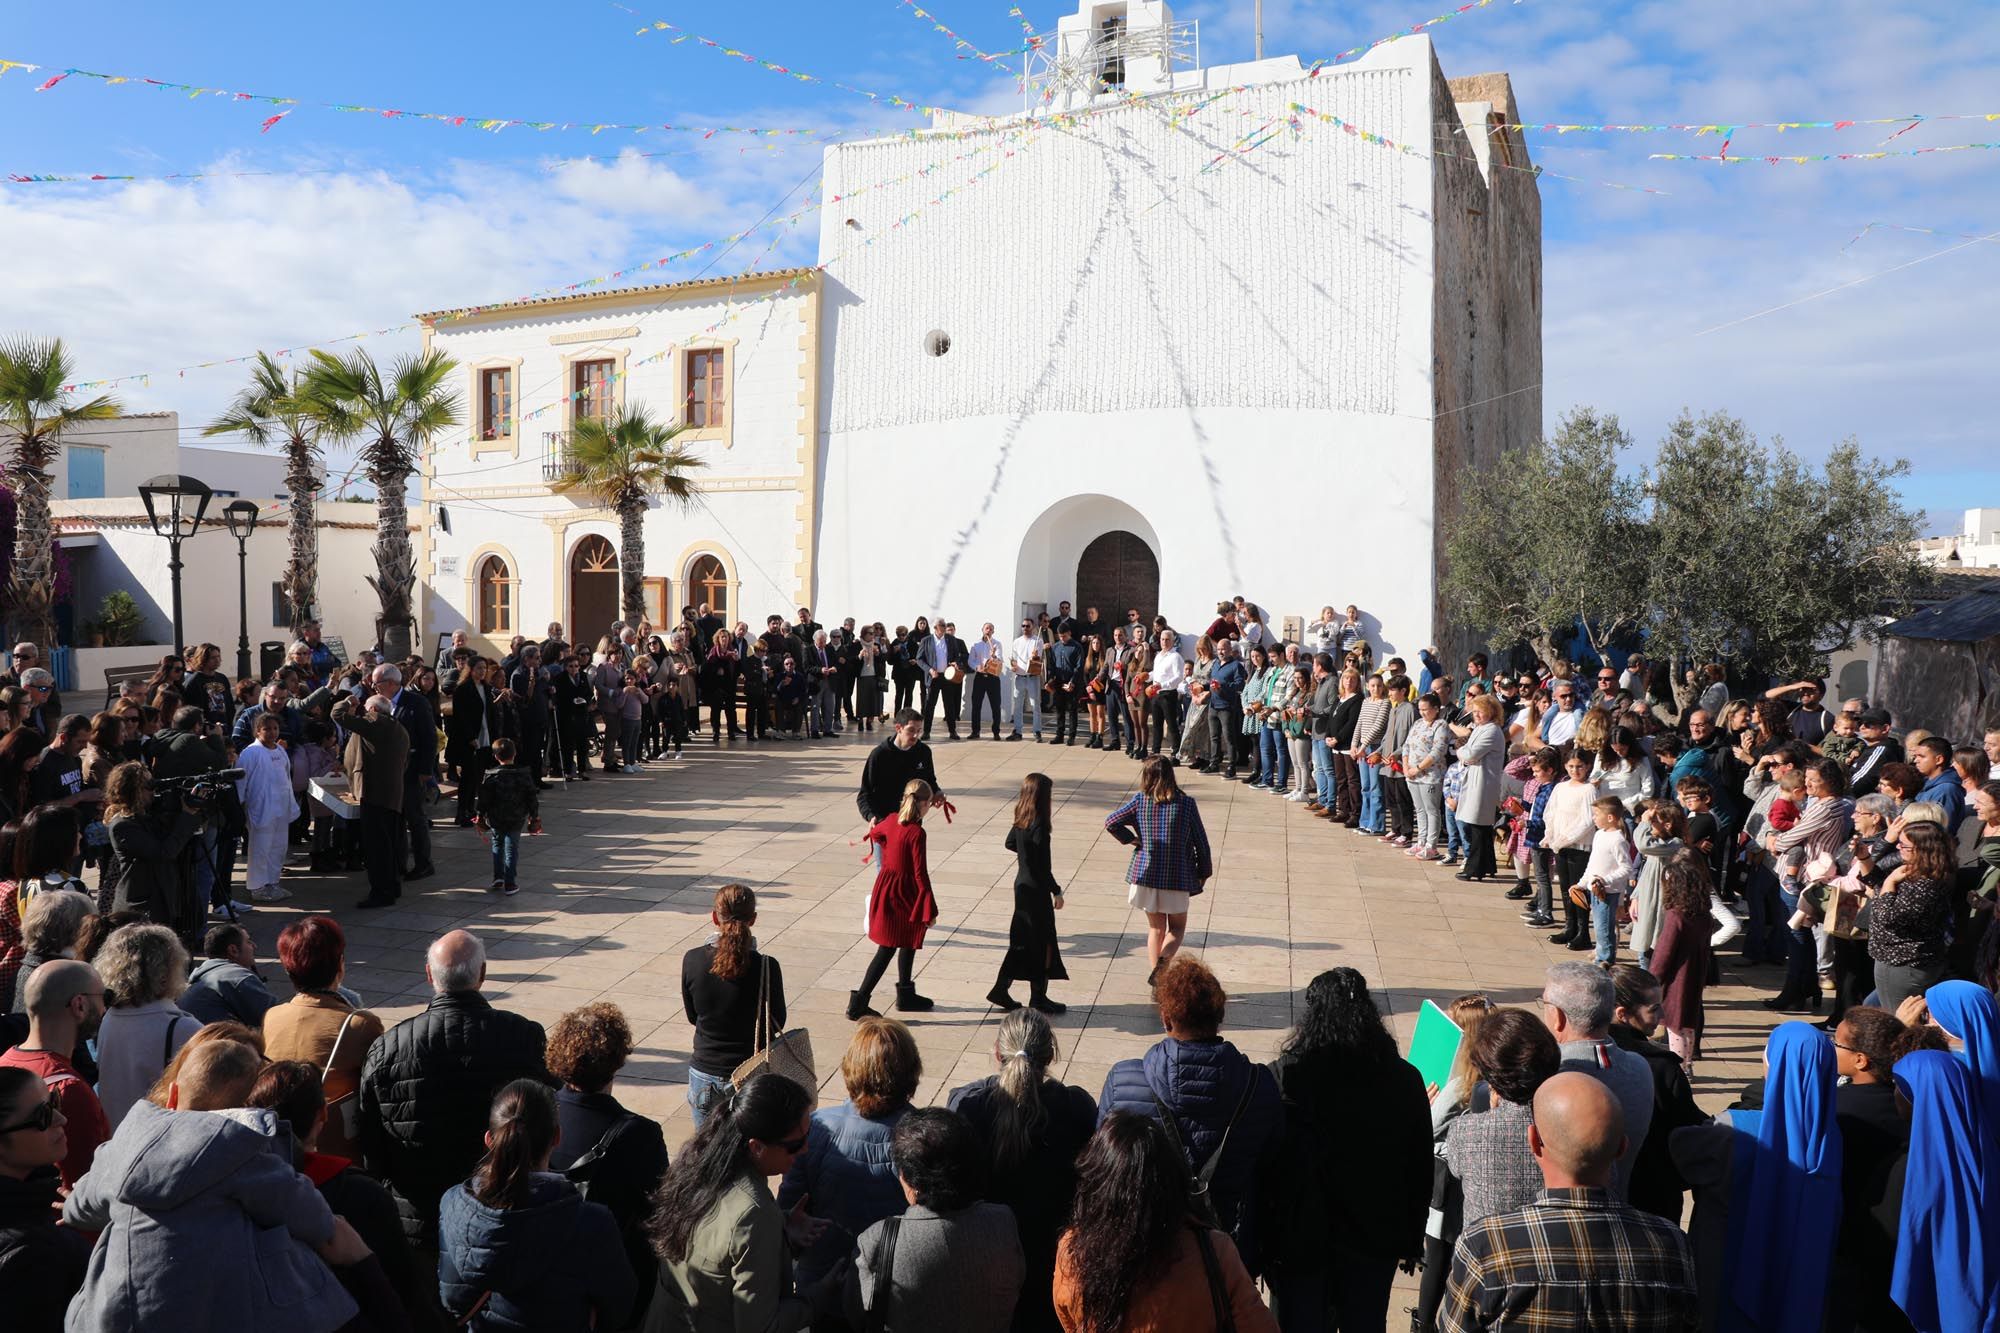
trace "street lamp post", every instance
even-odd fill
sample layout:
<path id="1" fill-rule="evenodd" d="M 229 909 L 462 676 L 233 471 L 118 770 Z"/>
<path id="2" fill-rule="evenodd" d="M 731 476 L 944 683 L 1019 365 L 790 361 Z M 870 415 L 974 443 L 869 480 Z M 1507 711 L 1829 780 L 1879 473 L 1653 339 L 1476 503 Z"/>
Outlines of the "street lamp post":
<path id="1" fill-rule="evenodd" d="M 170 543 L 170 572 L 174 649 L 177 654 L 184 650 L 181 577 L 183 566 L 180 555 L 181 544 L 197 531 L 212 494 L 211 487 L 192 477 L 162 474 L 139 486 L 139 493 L 153 531 Z"/>
<path id="2" fill-rule="evenodd" d="M 257 526 L 259 508 L 254 502 L 238 499 L 224 507 L 223 516 L 229 532 L 237 540 L 239 549 L 239 632 L 237 678 L 242 679 L 251 677 L 251 657 L 247 615 L 247 542 Z"/>

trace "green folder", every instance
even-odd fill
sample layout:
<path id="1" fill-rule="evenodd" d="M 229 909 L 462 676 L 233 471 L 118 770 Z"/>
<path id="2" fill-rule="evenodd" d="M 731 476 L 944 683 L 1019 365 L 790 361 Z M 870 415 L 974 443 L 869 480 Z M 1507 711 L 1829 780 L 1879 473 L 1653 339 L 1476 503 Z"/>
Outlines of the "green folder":
<path id="1" fill-rule="evenodd" d="M 1426 998 L 1422 1004 L 1407 1059 L 1420 1071 L 1428 1090 L 1434 1093 L 1442 1089 L 1448 1080 L 1463 1038 L 1463 1032 L 1442 1009 Z"/>

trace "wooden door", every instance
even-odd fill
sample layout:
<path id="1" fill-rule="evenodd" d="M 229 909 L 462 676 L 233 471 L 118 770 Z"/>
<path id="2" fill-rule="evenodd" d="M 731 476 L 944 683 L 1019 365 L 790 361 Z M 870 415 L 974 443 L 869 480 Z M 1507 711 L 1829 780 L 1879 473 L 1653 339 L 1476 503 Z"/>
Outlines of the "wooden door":
<path id="1" fill-rule="evenodd" d="M 1074 612 L 1080 623 L 1088 606 L 1098 606 L 1102 622 L 1114 626 L 1125 624 L 1127 609 L 1138 609 L 1142 623 L 1149 624 L 1157 609 L 1159 593 L 1159 571 L 1157 559 L 1147 542 L 1129 531 L 1117 530 L 1101 535 L 1087 546 L 1078 563 Z"/>
<path id="2" fill-rule="evenodd" d="M 620 614 L 620 582 L 617 555 L 610 542 L 602 536 L 590 535 L 581 540 L 573 550 L 570 565 L 571 592 L 569 626 L 578 643 L 587 647 L 594 646 Z"/>

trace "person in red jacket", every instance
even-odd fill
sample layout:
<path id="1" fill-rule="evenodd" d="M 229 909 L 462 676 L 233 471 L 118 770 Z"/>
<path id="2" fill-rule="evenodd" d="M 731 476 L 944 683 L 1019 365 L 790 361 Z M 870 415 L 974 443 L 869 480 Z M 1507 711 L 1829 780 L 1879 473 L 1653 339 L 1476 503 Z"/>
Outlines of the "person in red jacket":
<path id="1" fill-rule="evenodd" d="M 878 946 L 859 989 L 851 993 L 846 1012 L 850 1020 L 879 1016 L 868 1004 L 893 955 L 898 967 L 895 1008 L 906 1013 L 932 1010 L 934 1001 L 917 993 L 912 978 L 914 955 L 938 913 L 927 869 L 926 835 L 921 823 L 934 798 L 930 785 L 920 779 L 912 779 L 904 786 L 899 811 L 873 825 L 866 839 L 877 846 L 878 875 L 870 893 L 866 917 L 868 938 Z"/>

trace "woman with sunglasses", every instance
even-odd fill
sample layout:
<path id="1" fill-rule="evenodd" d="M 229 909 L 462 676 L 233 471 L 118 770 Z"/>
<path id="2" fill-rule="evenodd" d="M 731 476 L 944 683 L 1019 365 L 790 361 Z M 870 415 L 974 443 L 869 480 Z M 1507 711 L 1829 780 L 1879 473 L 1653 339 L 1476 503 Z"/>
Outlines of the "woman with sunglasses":
<path id="1" fill-rule="evenodd" d="M 8 1313 L 8 1327 L 26 1333 L 54 1333 L 62 1328 L 66 1307 L 83 1282 L 92 1239 L 81 1231 L 56 1225 L 60 1178 L 56 1167 L 67 1154 L 66 1122 L 59 1106 L 60 1094 L 50 1094 L 39 1075 L 22 1068 L 0 1067 L 0 1308 Z"/>
<path id="2" fill-rule="evenodd" d="M 648 1230 L 661 1263 L 646 1328 L 732 1333 L 741 1327 L 789 1333 L 824 1319 L 839 1293 L 838 1286 L 821 1286 L 804 1295 L 795 1289 L 790 1252 L 808 1248 L 827 1224 L 807 1215 L 803 1198 L 787 1215 L 774 1200 L 767 1180 L 784 1173 L 806 1149 L 814 1098 L 810 1091 L 781 1076 L 764 1072 L 712 1103 L 700 1129 L 672 1163 L 660 1187 Z"/>

